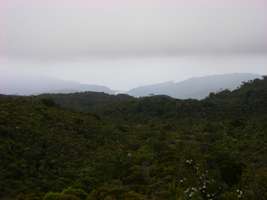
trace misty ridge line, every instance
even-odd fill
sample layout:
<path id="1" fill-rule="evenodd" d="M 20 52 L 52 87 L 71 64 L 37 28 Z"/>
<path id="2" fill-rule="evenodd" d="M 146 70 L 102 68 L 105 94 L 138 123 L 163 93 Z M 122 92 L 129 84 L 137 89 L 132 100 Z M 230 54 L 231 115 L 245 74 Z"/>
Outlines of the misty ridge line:
<path id="1" fill-rule="evenodd" d="M 220 74 L 194 77 L 181 81 L 170 81 L 153 84 L 145 85 L 133 88 L 126 91 L 118 91 L 103 85 L 78 83 L 77 81 L 71 81 L 42 76 L 32 76 L 9 75 L 5 77 L 0 77 L 0 93 L 10 95 L 37 95 L 45 93 L 57 94 L 64 94 L 84 92 L 100 92 L 112 95 L 125 94 L 136 97 L 141 97 L 155 95 L 166 95 L 174 98 L 183 99 L 191 98 L 196 99 L 202 99 L 208 96 L 212 92 L 218 92 L 226 89 L 233 90 L 239 87 L 242 83 L 259 78 L 262 78 L 262 75 L 249 73 L 232 73 L 230 74 Z"/>

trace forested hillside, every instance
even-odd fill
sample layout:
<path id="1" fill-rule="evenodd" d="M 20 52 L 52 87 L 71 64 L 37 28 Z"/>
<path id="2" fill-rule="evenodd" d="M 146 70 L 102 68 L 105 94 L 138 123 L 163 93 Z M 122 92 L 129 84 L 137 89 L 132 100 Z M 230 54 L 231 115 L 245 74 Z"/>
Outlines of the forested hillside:
<path id="1" fill-rule="evenodd" d="M 10 96 L 0 96 L 0 199 L 33 200 L 172 200 L 234 200 L 238 199 L 251 200 L 267 200 L 267 77 L 262 80 L 258 79 L 247 83 L 235 91 L 225 91 L 215 94 L 211 94 L 205 100 L 179 100 L 164 96 L 157 96 L 141 98 L 135 98 L 125 95 L 108 95 L 101 93 L 85 93 L 46 95 L 28 97 Z"/>

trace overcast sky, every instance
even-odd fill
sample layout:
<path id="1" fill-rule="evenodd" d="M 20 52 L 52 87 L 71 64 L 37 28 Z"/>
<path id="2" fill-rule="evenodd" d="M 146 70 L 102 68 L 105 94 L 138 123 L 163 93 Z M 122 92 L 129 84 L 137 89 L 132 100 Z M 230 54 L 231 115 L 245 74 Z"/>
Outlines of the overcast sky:
<path id="1" fill-rule="evenodd" d="M 171 80 L 178 81 L 194 76 L 199 76 L 211 74 L 238 72 L 247 72 L 267 74 L 267 0 L 133 0 L 11 0 L 0 0 L 0 66 L 1 72 L 27 73 L 33 75 L 42 75 L 83 82 L 106 85 L 115 89 L 123 90 L 141 85 Z"/>

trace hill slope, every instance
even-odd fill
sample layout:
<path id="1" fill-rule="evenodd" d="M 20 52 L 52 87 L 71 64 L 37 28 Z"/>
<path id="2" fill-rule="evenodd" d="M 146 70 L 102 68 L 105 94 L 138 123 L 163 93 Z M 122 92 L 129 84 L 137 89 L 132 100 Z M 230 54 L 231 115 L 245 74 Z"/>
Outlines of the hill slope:
<path id="1" fill-rule="evenodd" d="M 173 82 L 169 82 L 158 84 L 136 88 L 129 91 L 128 94 L 134 96 L 150 96 L 151 94 L 158 95 L 166 95 L 170 96 L 174 98 L 183 99 L 193 98 L 194 99 L 202 99 L 208 96 L 212 92 L 217 92 L 226 89 L 232 90 L 238 87 L 244 82 L 255 79 L 256 78 L 260 78 L 261 76 L 253 74 L 226 74 L 224 75 L 217 75 L 193 78 L 177 83 Z"/>
<path id="2" fill-rule="evenodd" d="M 78 107 L 72 107 L 70 103 L 60 105 L 60 96 L 56 96 L 55 100 L 51 99 L 54 95 L 33 97 L 0 96 L 0 199 L 36 200 L 40 199 L 49 200 L 60 200 L 64 199 L 73 200 L 90 200 L 121 199 L 126 200 L 173 199 L 186 200 L 191 199 L 208 200 L 212 199 L 225 200 L 237 199 L 254 200 L 265 200 L 267 196 L 266 190 L 267 176 L 267 151 L 266 147 L 267 117 L 267 77 L 263 80 L 255 80 L 245 84 L 240 89 L 233 91 L 224 91 L 217 94 L 212 94 L 204 100 L 178 100 L 163 96 L 156 96 L 137 99 L 126 96 L 107 96 L 99 93 L 96 98 L 90 100 L 93 104 L 81 113 L 84 104 L 83 100 L 77 112 L 73 111 Z M 100 101 L 103 95 L 108 99 L 114 99 L 108 105 L 106 100 Z M 96 102 L 100 110 L 93 107 Z M 85 99 L 92 93 L 85 93 Z M 69 100 L 66 95 L 64 101 Z"/>
<path id="3" fill-rule="evenodd" d="M 14 74 L 0 73 L 0 94 L 23 95 L 31 95 L 45 93 L 68 93 L 88 91 L 100 92 L 104 92 L 109 94 L 113 94 L 115 92 L 108 88 L 108 87 L 97 85 L 82 84 L 77 82 L 61 80 L 53 78 L 45 77 L 38 77 L 29 75 L 21 74 Z"/>

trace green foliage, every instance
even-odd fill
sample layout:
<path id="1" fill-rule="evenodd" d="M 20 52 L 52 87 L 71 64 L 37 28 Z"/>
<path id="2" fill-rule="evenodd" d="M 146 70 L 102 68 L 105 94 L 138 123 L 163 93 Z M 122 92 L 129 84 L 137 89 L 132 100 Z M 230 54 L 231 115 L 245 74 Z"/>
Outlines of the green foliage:
<path id="1" fill-rule="evenodd" d="M 60 193 L 48 192 L 50 193 L 48 193 L 45 195 L 43 200 L 59 200 L 61 195 Z"/>
<path id="2" fill-rule="evenodd" d="M 184 200 L 195 199 L 200 200 L 225 199 L 263 200 L 267 199 L 267 151 L 266 147 L 267 141 L 267 78 L 246 83 L 240 88 L 234 91 L 224 91 L 217 94 L 212 94 L 204 100 L 178 100 L 163 96 L 155 96 L 143 98 L 135 98 L 124 95 L 115 96 L 98 93 L 83 93 L 60 95 L 44 95 L 33 97 L 0 96 L 0 199 L 37 200 L 96 200 L 111 199 L 134 200 L 163 199 Z"/>
<path id="3" fill-rule="evenodd" d="M 121 200 L 119 199 L 128 200 L 146 200 L 146 198 L 144 196 L 133 191 L 129 191 L 125 188 L 121 186 L 107 185 L 96 189 L 92 191 L 87 200 L 98 200 L 103 199 L 107 200 L 112 199 Z"/>
<path id="4" fill-rule="evenodd" d="M 56 104 L 53 99 L 47 99 L 43 98 L 45 99 L 41 99 L 41 102 L 46 106 L 51 107 L 55 107 L 56 105 Z"/>
<path id="5" fill-rule="evenodd" d="M 80 198 L 76 197 L 78 196 L 67 194 L 60 194 L 59 198 L 57 199 L 60 200 L 80 200 Z"/>
<path id="6" fill-rule="evenodd" d="M 82 189 L 69 187 L 70 188 L 68 188 L 62 191 L 64 192 L 61 193 L 69 195 L 73 195 L 77 197 L 82 200 L 85 200 L 87 198 L 88 194 L 83 190 Z"/>
<path id="7" fill-rule="evenodd" d="M 62 193 L 49 192 L 44 196 L 43 200 L 85 200 L 87 197 L 87 192 L 86 194 L 83 190 L 79 189 L 68 188 L 61 192 Z"/>

